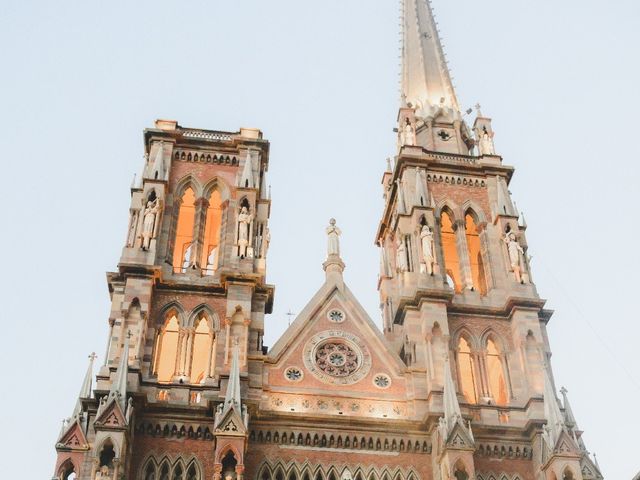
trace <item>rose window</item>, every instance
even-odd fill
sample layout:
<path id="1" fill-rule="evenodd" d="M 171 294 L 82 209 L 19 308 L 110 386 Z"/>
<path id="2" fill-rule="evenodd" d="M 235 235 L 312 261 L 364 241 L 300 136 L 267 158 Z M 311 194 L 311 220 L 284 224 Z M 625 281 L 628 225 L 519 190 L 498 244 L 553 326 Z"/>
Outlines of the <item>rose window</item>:
<path id="1" fill-rule="evenodd" d="M 340 323 L 344 321 L 345 319 L 345 315 L 342 311 L 335 309 L 330 311 L 327 315 L 328 319 L 332 322 L 336 323 Z"/>
<path id="2" fill-rule="evenodd" d="M 354 373 L 359 367 L 360 363 L 358 355 L 352 347 L 344 343 L 332 342 L 328 342 L 321 345 L 316 351 L 315 360 L 317 365 L 320 370 L 334 377 L 345 377 Z"/>
<path id="3" fill-rule="evenodd" d="M 373 382 L 378 388 L 382 388 L 383 389 L 389 387 L 391 383 L 391 379 L 386 375 L 384 374 L 379 374 L 374 377 Z"/>
<path id="4" fill-rule="evenodd" d="M 285 371 L 285 375 L 288 380 L 291 381 L 297 381 L 301 380 L 303 375 L 301 370 L 292 366 Z"/>

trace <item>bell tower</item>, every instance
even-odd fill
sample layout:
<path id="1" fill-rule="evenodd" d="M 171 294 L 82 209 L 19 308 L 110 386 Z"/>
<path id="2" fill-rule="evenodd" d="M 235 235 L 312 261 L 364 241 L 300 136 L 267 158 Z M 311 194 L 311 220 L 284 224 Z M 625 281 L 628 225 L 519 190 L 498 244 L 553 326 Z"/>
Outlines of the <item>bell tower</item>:
<path id="1" fill-rule="evenodd" d="M 259 364 L 248 365 L 253 358 L 263 358 L 264 315 L 272 310 L 274 288 L 265 282 L 269 235 L 270 202 L 266 179 L 270 145 L 256 128 L 229 132 L 184 128 L 174 121 L 158 120 L 153 128 L 144 131 L 144 164 L 140 182 L 132 184 L 128 228 L 117 271 L 107 275 L 111 304 L 106 352 L 98 373 L 95 397 L 91 398 L 91 367 L 88 372 L 72 416 L 65 424 L 56 445 L 58 456 L 54 478 L 115 480 L 137 478 L 159 478 L 167 471 L 181 479 L 204 479 L 207 471 L 219 480 L 231 469 L 235 479 L 242 480 L 247 434 L 248 408 L 241 402 L 240 392 L 262 384 Z M 167 438 L 180 438 L 187 457 L 181 456 L 179 464 L 170 456 L 145 464 L 149 451 L 172 451 Z M 204 465 L 198 458 L 207 458 L 211 465 Z"/>
<path id="2" fill-rule="evenodd" d="M 552 384 L 546 326 L 552 312 L 544 308 L 545 301 L 539 297 L 532 277 L 526 237 L 527 225 L 514 204 L 508 186 L 515 171 L 496 151 L 491 119 L 481 113 L 479 104 L 472 128 L 467 127 L 454 90 L 429 2 L 422 0 L 402 0 L 402 72 L 396 155 L 388 161 L 382 180 L 384 207 L 375 242 L 381 249 L 379 288 L 384 334 L 411 371 L 415 401 L 427 421 L 438 453 L 433 459 L 433 469 L 444 478 L 475 478 L 476 473 L 488 470 L 478 449 L 483 441 L 500 439 L 505 428 L 529 447 L 528 456 L 557 449 L 546 433 L 549 412 L 561 412 Z M 573 478 L 581 478 L 580 464 L 597 473 L 585 451 L 574 440 L 567 448 L 574 454 Z M 543 463 L 554 455 L 544 455 L 545 461 L 534 460 L 541 475 L 549 468 Z M 456 427 L 460 430 L 459 441 L 452 442 Z"/>

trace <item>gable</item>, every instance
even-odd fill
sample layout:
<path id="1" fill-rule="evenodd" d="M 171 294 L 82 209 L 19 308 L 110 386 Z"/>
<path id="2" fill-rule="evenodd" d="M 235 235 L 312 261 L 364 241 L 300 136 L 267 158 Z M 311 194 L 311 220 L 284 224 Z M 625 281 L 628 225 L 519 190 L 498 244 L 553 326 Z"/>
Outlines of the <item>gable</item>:
<path id="1" fill-rule="evenodd" d="M 126 427 L 126 422 L 118 402 L 112 399 L 111 401 L 104 409 L 96 419 L 94 423 L 97 426 L 104 428 L 122 429 Z"/>
<path id="2" fill-rule="evenodd" d="M 246 429 L 243 421 L 234 408 L 230 408 L 218 423 L 215 428 L 216 434 L 235 436 L 244 435 L 246 434 Z"/>
<path id="3" fill-rule="evenodd" d="M 405 366 L 348 288 L 328 281 L 311 300 L 269 353 L 269 362 L 265 366 L 269 396 L 262 408 L 297 412 L 302 411 L 346 415 L 377 415 L 388 418 L 399 417 L 406 413 L 406 393 Z M 365 396 L 379 399 L 372 401 L 364 401 Z M 386 399 L 386 403 L 379 402 L 380 397 Z"/>
<path id="4" fill-rule="evenodd" d="M 55 446 L 57 449 L 72 450 L 88 450 L 89 446 L 82 428 L 77 418 L 67 429 Z"/>

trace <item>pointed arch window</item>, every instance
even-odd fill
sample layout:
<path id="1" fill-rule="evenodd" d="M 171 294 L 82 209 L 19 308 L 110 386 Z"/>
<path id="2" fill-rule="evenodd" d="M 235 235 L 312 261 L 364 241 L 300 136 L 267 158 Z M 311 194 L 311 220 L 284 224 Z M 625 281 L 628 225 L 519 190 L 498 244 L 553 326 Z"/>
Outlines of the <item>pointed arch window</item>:
<path id="1" fill-rule="evenodd" d="M 208 199 L 208 205 L 206 211 L 205 225 L 202 254 L 200 265 L 204 266 L 205 274 L 212 275 L 218 266 L 219 247 L 220 239 L 220 234 L 222 215 L 222 202 L 219 190 L 214 189 L 211 193 Z"/>
<path id="2" fill-rule="evenodd" d="M 156 474 L 154 466 L 151 462 L 149 462 L 144 472 L 144 480 L 156 480 Z"/>
<path id="3" fill-rule="evenodd" d="M 175 241 L 173 256 L 173 264 L 174 272 L 183 272 L 187 269 L 194 259 L 192 257 L 193 236 L 195 217 L 195 195 L 192 188 L 188 187 L 184 192 L 179 203 L 179 208 L 176 226 Z"/>
<path id="4" fill-rule="evenodd" d="M 191 382 L 197 384 L 203 383 L 206 378 L 210 375 L 211 366 L 212 348 L 214 337 L 212 326 L 208 317 L 202 312 L 197 318 L 194 325 L 193 347 L 193 351 L 191 363 Z"/>
<path id="5" fill-rule="evenodd" d="M 465 398 L 468 403 L 477 403 L 476 383 L 475 374 L 475 360 L 472 354 L 469 342 L 464 337 L 460 337 L 458 344 L 457 358 L 458 362 L 458 370 L 460 387 Z"/>
<path id="6" fill-rule="evenodd" d="M 170 480 L 170 468 L 168 462 L 165 461 L 160 469 L 160 471 L 159 480 Z"/>
<path id="7" fill-rule="evenodd" d="M 508 403 L 507 386 L 505 378 L 502 354 L 493 340 L 490 337 L 487 341 L 486 352 L 486 362 L 487 376 L 490 393 L 494 401 L 498 405 L 503 406 Z"/>
<path id="8" fill-rule="evenodd" d="M 448 281 L 457 293 L 462 291 L 462 284 L 460 272 L 460 262 L 457 249 L 456 233 L 454 229 L 452 220 L 450 216 L 447 212 L 442 212 L 440 219 L 441 235 L 441 241 L 444 258 L 445 268 Z"/>
<path id="9" fill-rule="evenodd" d="M 159 382 L 171 382 L 176 368 L 176 361 L 180 328 L 177 311 L 172 310 L 167 313 L 165 318 L 165 322 L 158 336 L 156 350 L 156 356 L 155 361 L 157 378 Z"/>
<path id="10" fill-rule="evenodd" d="M 481 248 L 481 243 L 477 225 L 473 217 L 469 212 L 465 216 L 465 234 L 469 260 L 471 269 L 472 281 L 474 290 L 479 291 L 481 295 L 485 295 L 487 291 Z"/>

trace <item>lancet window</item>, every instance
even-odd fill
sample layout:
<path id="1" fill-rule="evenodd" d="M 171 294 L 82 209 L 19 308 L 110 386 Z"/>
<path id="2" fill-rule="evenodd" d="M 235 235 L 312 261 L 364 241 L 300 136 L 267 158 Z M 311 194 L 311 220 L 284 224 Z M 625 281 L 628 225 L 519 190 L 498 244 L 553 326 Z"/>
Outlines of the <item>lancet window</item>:
<path id="1" fill-rule="evenodd" d="M 490 337 L 487 341 L 485 353 L 485 360 L 489 392 L 494 402 L 498 405 L 503 406 L 508 403 L 507 383 L 505 377 L 505 365 L 503 357 L 496 344 Z"/>
<path id="2" fill-rule="evenodd" d="M 484 265 L 481 250 L 481 243 L 477 224 L 470 212 L 465 215 L 465 235 L 469 261 L 471 270 L 472 283 L 475 290 L 480 292 L 483 296 L 487 290 L 484 269 Z"/>
<path id="3" fill-rule="evenodd" d="M 146 462 L 141 471 L 139 478 L 142 480 L 201 480 L 200 468 L 194 459 L 189 459 L 186 461 L 182 458 L 178 458 L 174 460 L 165 457 L 160 464 L 151 456 Z"/>
<path id="4" fill-rule="evenodd" d="M 193 320 L 188 322 L 188 325 L 183 325 L 180 319 L 180 315 L 175 308 L 170 308 L 164 316 L 164 320 L 158 331 L 156 338 L 154 357 L 154 371 L 159 382 L 169 383 L 179 376 L 182 382 L 187 380 L 194 384 L 201 384 L 214 373 L 215 328 L 212 316 L 207 313 L 205 308 L 193 316 Z"/>
<path id="5" fill-rule="evenodd" d="M 214 189 L 209 196 L 206 205 L 206 210 L 204 232 L 203 245 L 200 264 L 204 269 L 206 274 L 211 276 L 217 268 L 218 264 L 220 237 L 221 222 L 222 216 L 222 207 L 221 196 L 219 190 Z"/>
<path id="6" fill-rule="evenodd" d="M 475 404 L 478 399 L 476 387 L 476 359 L 471 350 L 470 342 L 465 338 L 461 336 L 458 343 L 457 354 L 458 373 L 460 388 L 467 402 Z"/>
<path id="7" fill-rule="evenodd" d="M 193 244 L 194 225 L 195 219 L 195 195 L 192 188 L 188 187 L 184 192 L 179 202 L 179 207 L 176 226 L 173 256 L 173 267 L 175 272 L 184 272 L 192 263 L 194 259 Z"/>
<path id="8" fill-rule="evenodd" d="M 460 262 L 457 247 L 456 233 L 454 229 L 454 225 L 451 217 L 448 212 L 442 212 L 440 219 L 440 230 L 441 242 L 447 279 L 452 288 L 457 292 L 461 292 L 463 287 L 462 279 L 460 273 Z"/>
<path id="9" fill-rule="evenodd" d="M 295 462 L 284 464 L 278 461 L 273 464 L 266 462 L 261 466 L 255 480 L 345 480 L 349 479 L 360 480 L 420 480 L 420 478 L 413 469 L 396 468 L 392 470 L 386 467 L 382 467 L 378 468 L 374 467 L 363 468 L 362 466 L 347 466 L 343 468 L 337 469 L 335 467 L 322 464 L 318 465 L 312 465 L 307 462 L 302 466 Z"/>

